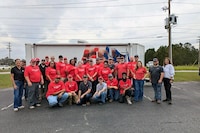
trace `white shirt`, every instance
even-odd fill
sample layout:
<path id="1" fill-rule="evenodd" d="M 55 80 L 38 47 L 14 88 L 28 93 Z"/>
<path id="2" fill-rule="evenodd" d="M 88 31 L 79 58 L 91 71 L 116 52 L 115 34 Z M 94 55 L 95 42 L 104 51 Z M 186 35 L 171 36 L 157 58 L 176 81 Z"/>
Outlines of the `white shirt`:
<path id="1" fill-rule="evenodd" d="M 164 78 L 166 78 L 170 79 L 174 77 L 175 73 L 174 68 L 172 64 L 168 64 L 164 66 L 163 65 L 164 73 Z"/>

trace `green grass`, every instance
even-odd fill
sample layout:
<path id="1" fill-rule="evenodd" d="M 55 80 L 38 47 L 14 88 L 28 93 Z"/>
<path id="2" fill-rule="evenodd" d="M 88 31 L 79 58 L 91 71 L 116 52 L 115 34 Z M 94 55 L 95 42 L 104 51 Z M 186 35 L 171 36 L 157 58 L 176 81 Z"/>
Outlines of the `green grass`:
<path id="1" fill-rule="evenodd" d="M 194 72 L 176 72 L 175 75 L 174 79 L 175 77 L 175 82 L 190 81 L 200 81 L 200 77 L 198 73 Z"/>
<path id="2" fill-rule="evenodd" d="M 12 70 L 9 69 L 7 70 L 0 70 L 0 72 L 10 72 Z"/>
<path id="3" fill-rule="evenodd" d="M 12 87 L 11 79 L 10 78 L 10 74 L 0 74 L 0 89 L 4 88 L 8 88 Z"/>
<path id="4" fill-rule="evenodd" d="M 192 65 L 188 66 L 189 65 L 185 65 L 183 66 L 174 66 L 175 70 L 199 70 L 199 67 L 197 65 L 193 65 L 192 67 Z"/>

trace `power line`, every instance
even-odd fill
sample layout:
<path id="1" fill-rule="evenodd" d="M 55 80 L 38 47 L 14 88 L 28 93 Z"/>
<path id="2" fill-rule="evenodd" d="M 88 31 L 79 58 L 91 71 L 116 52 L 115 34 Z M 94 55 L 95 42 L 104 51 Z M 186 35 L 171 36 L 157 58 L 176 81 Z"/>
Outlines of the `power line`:
<path id="1" fill-rule="evenodd" d="M 152 3 L 145 3 L 131 4 L 115 5 L 104 5 L 96 6 L 98 5 L 94 6 L 52 6 L 54 7 L 50 6 L 39 6 L 35 7 L 37 6 L 30 7 L 32 6 L 27 7 L 19 6 L 0 6 L 0 8 L 4 8 L 15 9 L 55 9 L 70 8 L 74 9 L 81 8 L 108 8 L 123 7 L 128 7 L 132 6 L 147 5 L 162 4 L 164 3 L 162 2 L 156 2 Z"/>

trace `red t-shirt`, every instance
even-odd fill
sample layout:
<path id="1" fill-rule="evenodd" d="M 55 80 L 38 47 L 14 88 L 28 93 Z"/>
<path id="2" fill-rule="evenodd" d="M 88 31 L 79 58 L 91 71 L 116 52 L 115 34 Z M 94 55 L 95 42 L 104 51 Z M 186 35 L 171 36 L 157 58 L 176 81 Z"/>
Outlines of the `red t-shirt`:
<path id="1" fill-rule="evenodd" d="M 127 67 L 129 70 L 129 77 L 132 78 L 133 78 L 133 76 L 131 72 L 131 71 L 134 72 L 136 65 L 137 62 L 129 62 L 127 63 Z"/>
<path id="2" fill-rule="evenodd" d="M 85 74 L 86 73 L 85 68 L 81 67 L 77 67 L 75 71 L 76 79 L 76 81 L 80 81 L 80 80 L 77 76 L 78 74 L 81 79 L 82 79 Z"/>
<path id="3" fill-rule="evenodd" d="M 97 78 L 99 75 L 99 71 L 104 67 L 100 64 L 96 64 L 93 66 L 95 66 L 97 73 Z"/>
<path id="4" fill-rule="evenodd" d="M 82 67 L 86 69 L 89 65 L 89 63 L 85 63 L 87 64 L 83 64 Z"/>
<path id="5" fill-rule="evenodd" d="M 66 92 L 73 92 L 71 91 L 77 92 L 78 90 L 78 86 L 76 81 L 71 81 L 73 82 L 67 81 L 65 84 L 65 88 Z"/>
<path id="6" fill-rule="evenodd" d="M 118 80 L 115 78 L 111 79 L 113 80 L 108 80 L 107 82 L 107 86 L 114 86 L 118 87 Z"/>
<path id="7" fill-rule="evenodd" d="M 123 72 L 127 73 L 127 63 L 119 63 L 116 67 L 118 79 L 122 79 L 122 74 Z"/>
<path id="8" fill-rule="evenodd" d="M 123 94 L 124 89 L 130 87 L 131 87 L 131 80 L 130 79 L 126 79 L 125 83 L 123 80 L 118 81 L 120 82 L 119 83 L 120 94 Z"/>
<path id="9" fill-rule="evenodd" d="M 88 66 L 86 69 L 86 74 L 90 75 L 91 78 L 92 76 L 94 80 L 98 79 L 97 78 L 97 74 L 95 77 L 93 77 L 94 75 L 97 71 L 96 72 L 96 67 L 94 66 Z M 89 78 L 89 80 L 90 80 L 90 79 Z"/>
<path id="10" fill-rule="evenodd" d="M 41 72 L 38 66 L 34 66 L 28 65 L 30 66 L 27 66 L 25 70 L 24 75 L 26 78 L 28 76 L 30 81 L 33 82 L 40 82 L 41 80 Z"/>
<path id="11" fill-rule="evenodd" d="M 53 81 L 55 78 L 57 74 L 56 71 L 57 70 L 51 67 L 49 67 L 46 69 L 46 73 L 45 73 L 47 77 L 47 75 L 51 78 L 47 80 L 51 80 L 50 79 Z"/>
<path id="12" fill-rule="evenodd" d="M 110 68 L 108 67 L 103 67 L 99 72 L 99 76 L 102 76 L 105 81 L 109 80 L 108 79 L 108 75 L 111 74 L 112 74 L 112 72 Z"/>
<path id="13" fill-rule="evenodd" d="M 61 62 L 57 62 L 56 65 L 56 70 L 60 72 L 60 76 L 64 78 L 66 78 L 66 73 L 65 72 L 66 68 L 65 67 L 65 63 Z"/>
<path id="14" fill-rule="evenodd" d="M 73 76 L 73 79 L 74 81 L 76 77 L 75 73 L 76 67 L 70 64 L 69 63 L 68 70 L 65 70 L 69 72 L 67 73 Z"/>
<path id="15" fill-rule="evenodd" d="M 58 83 L 55 83 L 55 81 L 54 81 L 50 82 L 50 84 L 48 86 L 48 90 L 46 94 L 46 98 L 47 97 L 54 94 L 55 93 L 64 89 L 65 89 L 65 86 L 63 81 L 59 81 Z"/>
<path id="16" fill-rule="evenodd" d="M 138 68 L 138 69 L 134 71 L 136 79 L 138 80 L 142 80 L 147 72 L 147 71 L 145 67 L 140 67 L 142 68 Z"/>

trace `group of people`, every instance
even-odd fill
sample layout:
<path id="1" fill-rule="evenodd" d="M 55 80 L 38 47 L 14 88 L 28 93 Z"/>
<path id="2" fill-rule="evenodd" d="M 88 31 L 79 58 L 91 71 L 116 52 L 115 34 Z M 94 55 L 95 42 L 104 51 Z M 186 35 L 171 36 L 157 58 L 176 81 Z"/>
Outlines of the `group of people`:
<path id="1" fill-rule="evenodd" d="M 144 80 L 148 73 L 146 69 L 139 60 L 138 54 L 131 58 L 129 62 L 125 62 L 124 56 L 117 57 L 117 61 L 115 63 L 112 57 L 107 60 L 100 58 L 92 59 L 82 58 L 82 61 L 77 61 L 77 57 L 69 60 L 61 55 L 58 58 L 58 62 L 55 62 L 55 58 L 53 55 L 49 60 L 48 56 L 41 60 L 41 64 L 39 58 L 35 58 L 31 59 L 30 64 L 26 66 L 26 61 L 24 60 L 16 59 L 15 62 L 16 66 L 11 69 L 11 78 L 14 90 L 14 111 L 24 108 L 22 101 L 23 91 L 25 87 L 24 95 L 30 109 L 41 106 L 42 99 L 47 99 L 50 107 L 58 106 L 63 107 L 65 102 L 70 105 L 75 104 L 79 105 L 86 106 L 91 104 L 91 102 L 102 104 L 106 103 L 106 101 L 112 102 L 114 101 L 118 101 L 121 103 L 127 102 L 128 104 L 132 104 L 132 101 L 138 102 L 143 100 L 143 92 Z M 165 64 L 163 67 L 159 66 L 157 58 L 153 58 L 154 64 L 149 70 L 150 76 L 150 80 L 154 89 L 155 93 L 155 98 L 154 102 L 160 103 L 161 99 L 161 85 L 163 80 L 166 91 L 167 97 L 165 101 L 171 102 L 171 82 L 173 78 L 174 73 L 172 64 L 169 66 L 170 62 L 169 58 L 165 58 Z"/>

